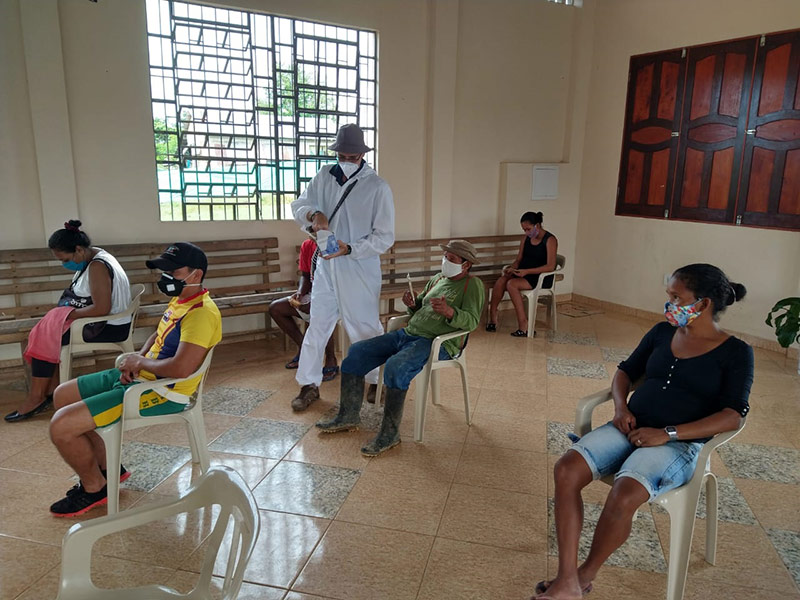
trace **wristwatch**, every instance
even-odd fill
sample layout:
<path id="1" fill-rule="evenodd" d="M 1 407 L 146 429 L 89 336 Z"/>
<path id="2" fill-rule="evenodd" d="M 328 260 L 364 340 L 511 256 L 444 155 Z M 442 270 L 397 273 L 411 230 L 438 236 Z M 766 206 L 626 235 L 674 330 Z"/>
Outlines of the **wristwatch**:
<path id="1" fill-rule="evenodd" d="M 678 435 L 676 427 L 672 426 L 668 426 L 664 428 L 664 430 L 668 435 L 669 437 L 669 441 L 678 441 Z"/>
<path id="2" fill-rule="evenodd" d="M 348 255 L 352 253 L 352 249 L 351 245 L 347 244 L 347 250 L 345 254 Z"/>

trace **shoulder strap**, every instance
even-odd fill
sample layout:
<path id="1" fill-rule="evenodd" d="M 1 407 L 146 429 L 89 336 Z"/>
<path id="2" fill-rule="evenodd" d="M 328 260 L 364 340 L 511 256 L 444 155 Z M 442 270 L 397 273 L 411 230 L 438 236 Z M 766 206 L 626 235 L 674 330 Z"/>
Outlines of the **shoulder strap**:
<path id="1" fill-rule="evenodd" d="M 330 224 L 337 213 L 347 197 L 360 180 L 356 179 L 343 194 L 328 219 Z M 310 275 L 312 280 L 315 272 L 319 256 L 319 248 L 315 245 L 315 250 L 312 258 L 311 271 Z"/>

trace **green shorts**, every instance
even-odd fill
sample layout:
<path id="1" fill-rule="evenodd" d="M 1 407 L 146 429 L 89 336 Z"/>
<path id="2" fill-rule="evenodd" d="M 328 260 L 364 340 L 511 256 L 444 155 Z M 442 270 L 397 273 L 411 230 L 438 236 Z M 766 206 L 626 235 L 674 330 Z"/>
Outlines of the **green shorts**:
<path id="1" fill-rule="evenodd" d="M 110 369 L 105 371 L 78 377 L 77 382 L 79 393 L 82 400 L 87 406 L 98 428 L 110 425 L 118 421 L 122 413 L 122 406 L 125 390 L 136 383 L 124 384 L 120 381 L 121 372 L 117 369 Z M 140 413 L 144 416 L 150 416 L 180 412 L 184 410 L 185 405 L 173 402 L 152 391 L 147 391 L 140 396 Z"/>

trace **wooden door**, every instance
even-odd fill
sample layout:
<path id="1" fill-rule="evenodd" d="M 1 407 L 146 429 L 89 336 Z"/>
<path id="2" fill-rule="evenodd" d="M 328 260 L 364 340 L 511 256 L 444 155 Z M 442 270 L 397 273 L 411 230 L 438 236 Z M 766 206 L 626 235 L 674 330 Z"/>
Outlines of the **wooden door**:
<path id="1" fill-rule="evenodd" d="M 616 214 L 660 217 L 665 218 L 671 196 L 677 149 L 677 133 L 681 110 L 685 69 L 685 62 L 681 49 L 655 54 L 632 57 L 630 65 L 623 143 L 617 199 Z"/>
<path id="2" fill-rule="evenodd" d="M 745 146 L 742 175 L 737 208 L 737 221 L 743 224 L 800 229 L 800 87 L 799 83 L 800 61 L 800 31 L 766 36 L 758 50 Z"/>
<path id="3" fill-rule="evenodd" d="M 686 88 L 684 99 L 672 216 L 676 218 L 712 222 L 733 222 L 741 160 L 747 119 L 748 102 L 752 81 L 753 64 L 758 38 L 742 40 L 688 49 Z"/>

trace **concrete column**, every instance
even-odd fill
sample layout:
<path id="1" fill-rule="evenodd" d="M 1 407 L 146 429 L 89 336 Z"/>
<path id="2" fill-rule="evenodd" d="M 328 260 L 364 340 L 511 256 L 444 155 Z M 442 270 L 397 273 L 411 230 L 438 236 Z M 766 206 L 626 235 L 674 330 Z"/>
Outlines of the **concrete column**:
<path id="1" fill-rule="evenodd" d="M 57 0 L 23 0 L 19 3 L 30 106 L 42 207 L 42 216 L 45 235 L 63 226 L 65 220 L 79 216 L 62 51 L 62 45 Z"/>

